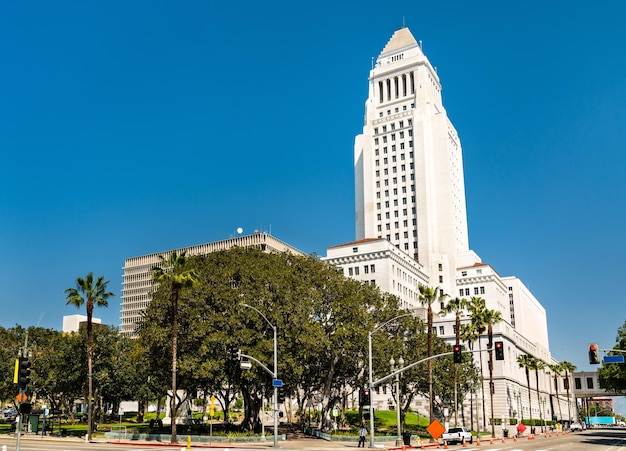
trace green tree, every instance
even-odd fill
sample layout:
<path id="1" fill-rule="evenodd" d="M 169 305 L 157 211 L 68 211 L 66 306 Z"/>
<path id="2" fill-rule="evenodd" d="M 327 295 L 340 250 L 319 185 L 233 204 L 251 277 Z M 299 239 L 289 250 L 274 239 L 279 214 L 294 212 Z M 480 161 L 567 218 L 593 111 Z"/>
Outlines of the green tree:
<path id="1" fill-rule="evenodd" d="M 94 281 L 93 273 L 91 271 L 85 278 L 79 277 L 76 280 L 76 287 L 66 289 L 66 304 L 70 304 L 79 309 L 85 304 L 87 315 L 87 335 L 88 389 L 88 425 L 87 438 L 90 442 L 92 436 L 93 420 L 92 410 L 93 408 L 93 326 L 92 322 L 94 307 L 108 307 L 108 299 L 116 294 L 107 291 L 107 286 L 110 281 L 104 281 L 103 275 Z"/>
<path id="2" fill-rule="evenodd" d="M 428 342 L 427 346 L 428 357 L 433 356 L 433 313 L 432 304 L 436 302 L 441 302 L 447 295 L 438 287 L 435 288 L 420 284 L 419 289 L 420 294 L 419 299 L 422 306 L 427 306 L 427 332 Z M 434 393 L 433 392 L 433 364 L 432 359 L 428 361 L 429 389 L 429 421 L 432 423 L 433 419 Z"/>
<path id="3" fill-rule="evenodd" d="M 172 251 L 167 258 L 160 255 L 160 265 L 152 267 L 153 277 L 153 281 L 162 286 L 166 286 L 170 293 L 171 311 L 172 373 L 171 383 L 172 390 L 172 394 L 170 406 L 171 420 L 171 444 L 177 443 L 177 432 L 176 428 L 177 408 L 176 398 L 177 394 L 177 350 L 178 328 L 178 306 L 180 290 L 185 287 L 190 287 L 197 282 L 197 277 L 194 271 L 186 268 L 186 253 L 182 251 L 179 255 L 176 251 Z"/>
<path id="4" fill-rule="evenodd" d="M 600 384 L 604 389 L 618 393 L 626 394 L 626 365 L 617 365 L 615 364 L 603 365 L 597 371 Z M 623 325 L 618 328 L 616 339 L 616 343 L 613 348 L 618 351 L 626 351 L 626 320 Z M 617 353 L 609 353 L 609 355 L 624 355 L 623 352 Z"/>

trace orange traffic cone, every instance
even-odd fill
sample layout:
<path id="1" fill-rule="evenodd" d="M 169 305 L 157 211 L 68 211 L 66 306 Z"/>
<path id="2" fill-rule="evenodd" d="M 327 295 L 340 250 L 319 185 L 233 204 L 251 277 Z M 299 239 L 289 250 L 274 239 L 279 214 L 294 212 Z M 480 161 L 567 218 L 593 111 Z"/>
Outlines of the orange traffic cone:
<path id="1" fill-rule="evenodd" d="M 490 440 L 489 444 L 494 444 L 493 438 L 490 438 Z"/>
<path id="2" fill-rule="evenodd" d="M 467 444 L 464 437 L 462 439 L 462 445 L 463 447 L 467 447 Z"/>
<path id="3" fill-rule="evenodd" d="M 477 436 L 477 446 L 481 446 L 480 440 L 480 436 Z"/>
<path id="4" fill-rule="evenodd" d="M 446 440 L 444 440 L 444 447 L 442 448 L 446 449 L 449 449 L 448 445 Z"/>

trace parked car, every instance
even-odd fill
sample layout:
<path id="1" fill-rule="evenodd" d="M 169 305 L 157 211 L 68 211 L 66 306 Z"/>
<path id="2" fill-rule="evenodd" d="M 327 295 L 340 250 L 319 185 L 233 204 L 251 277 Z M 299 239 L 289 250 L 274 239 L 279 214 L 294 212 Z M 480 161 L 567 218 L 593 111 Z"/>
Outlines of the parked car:
<path id="1" fill-rule="evenodd" d="M 461 443 L 464 441 L 471 444 L 473 442 L 473 438 L 471 433 L 468 428 L 464 427 L 451 427 L 443 433 L 441 439 L 448 444 L 457 443 Z"/>
<path id="2" fill-rule="evenodd" d="M 578 431 L 582 431 L 583 429 L 582 425 L 578 422 L 575 422 L 571 424 L 569 428 L 572 432 Z"/>

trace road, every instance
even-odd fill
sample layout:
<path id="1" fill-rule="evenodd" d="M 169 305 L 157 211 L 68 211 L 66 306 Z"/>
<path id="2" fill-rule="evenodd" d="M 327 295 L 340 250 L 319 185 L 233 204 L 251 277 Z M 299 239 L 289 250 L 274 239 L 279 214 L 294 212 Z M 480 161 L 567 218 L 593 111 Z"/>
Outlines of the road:
<path id="1" fill-rule="evenodd" d="M 569 451 L 614 451 L 626 447 L 626 428 L 598 428 L 580 432 L 556 436 L 547 436 L 539 435 L 531 441 L 526 437 L 517 440 L 507 439 L 503 444 L 501 439 L 495 440 L 492 445 L 488 439 L 483 439 L 478 447 L 476 442 L 466 447 L 459 445 L 449 445 L 449 449 L 455 449 L 467 451 Z M 118 443 L 94 442 L 87 444 L 78 439 L 64 439 L 42 438 L 38 436 L 24 436 L 21 441 L 20 451 L 66 451 L 83 450 L 154 451 L 160 449 L 177 451 L 186 448 L 186 443 L 172 446 L 164 443 L 130 442 Z M 346 451 L 352 448 L 357 449 L 357 442 L 329 442 L 319 439 L 303 439 L 280 442 L 278 447 L 283 450 L 298 451 Z M 263 451 L 272 449 L 272 442 L 246 445 L 242 444 L 233 444 L 221 446 L 195 446 L 192 442 L 192 449 L 207 449 L 219 451 L 225 450 L 236 451 Z M 13 451 L 17 448 L 15 438 L 10 436 L 0 436 L 0 446 L 7 451 Z M 398 449 L 390 446 L 384 447 L 380 446 L 380 450 L 393 450 Z M 428 449 L 443 449 L 443 444 L 438 447 L 424 446 Z"/>

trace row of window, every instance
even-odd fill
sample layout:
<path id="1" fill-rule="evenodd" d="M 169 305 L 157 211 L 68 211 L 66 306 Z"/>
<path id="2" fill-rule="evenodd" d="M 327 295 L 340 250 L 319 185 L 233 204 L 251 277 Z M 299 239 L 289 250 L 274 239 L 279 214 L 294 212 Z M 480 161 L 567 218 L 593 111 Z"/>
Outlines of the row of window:
<path id="1" fill-rule="evenodd" d="M 359 265 L 354 267 L 349 267 L 348 270 L 348 276 L 356 276 L 360 275 L 360 269 Z M 364 274 L 375 273 L 375 264 L 370 264 L 372 265 L 364 265 L 363 268 L 363 272 Z"/>
<path id="2" fill-rule="evenodd" d="M 485 294 L 485 289 L 484 285 L 479 287 L 474 287 L 473 293 L 474 295 Z M 470 288 L 460 288 L 459 291 L 459 295 L 462 296 L 470 296 Z"/>
<path id="3" fill-rule="evenodd" d="M 395 125 L 393 122 L 391 125 L 391 129 L 394 133 L 387 135 L 382 135 L 382 143 L 388 143 L 389 138 L 392 141 L 396 141 L 396 134 L 400 139 L 404 139 L 405 135 L 405 130 L 400 130 L 395 134 Z M 408 128 L 407 132 L 407 136 L 412 137 L 413 135 L 413 130 Z M 374 141 L 375 145 L 379 145 L 381 138 L 375 137 Z M 382 127 L 383 134 L 387 132 L 387 127 L 386 125 Z M 378 135 L 378 128 L 374 128 L 375 135 Z M 403 121 L 399 121 L 400 127 L 403 127 Z M 409 123 L 411 122 L 409 119 Z"/>

